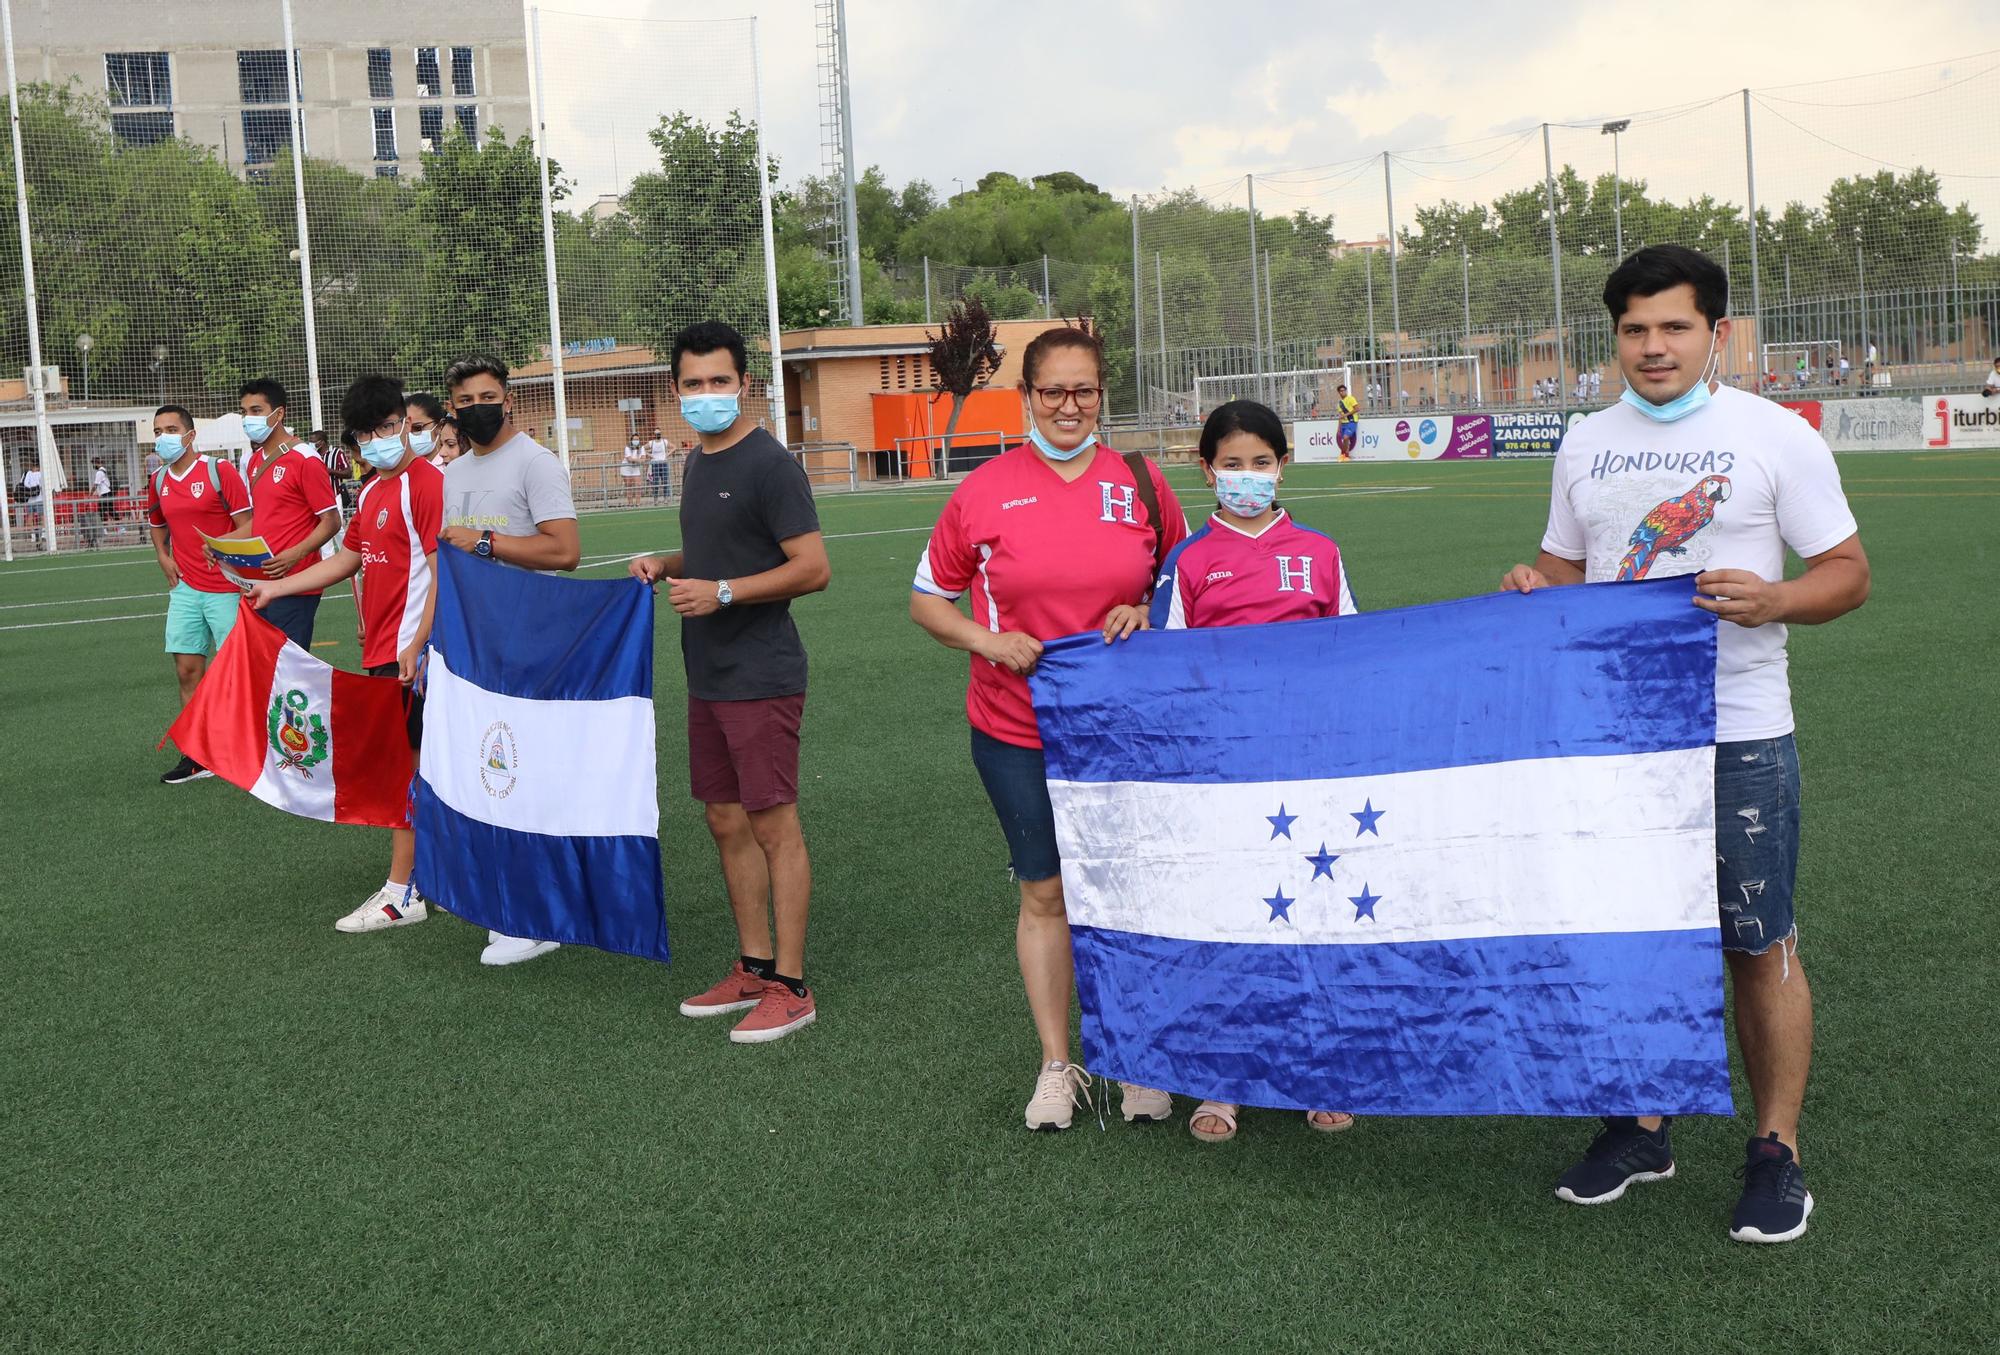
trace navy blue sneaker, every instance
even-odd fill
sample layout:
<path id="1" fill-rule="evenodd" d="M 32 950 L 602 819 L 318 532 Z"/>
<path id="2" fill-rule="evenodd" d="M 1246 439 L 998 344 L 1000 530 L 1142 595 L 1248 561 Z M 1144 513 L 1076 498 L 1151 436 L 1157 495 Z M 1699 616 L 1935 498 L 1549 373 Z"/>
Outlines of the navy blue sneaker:
<path id="1" fill-rule="evenodd" d="M 1783 1243 L 1804 1235 L 1814 1202 L 1793 1152 L 1772 1133 L 1762 1139 L 1749 1140 L 1745 1165 L 1735 1173 L 1745 1184 L 1733 1215 L 1730 1236 L 1733 1240 L 1756 1243 Z"/>
<path id="2" fill-rule="evenodd" d="M 1635 1117 L 1604 1117 L 1605 1129 L 1596 1136 L 1582 1160 L 1561 1175 L 1555 1193 L 1557 1198 L 1573 1204 L 1594 1205 L 1619 1200 L 1630 1184 L 1673 1178 L 1676 1171 L 1669 1136 L 1670 1119 L 1664 1119 L 1658 1131 L 1642 1130 Z"/>

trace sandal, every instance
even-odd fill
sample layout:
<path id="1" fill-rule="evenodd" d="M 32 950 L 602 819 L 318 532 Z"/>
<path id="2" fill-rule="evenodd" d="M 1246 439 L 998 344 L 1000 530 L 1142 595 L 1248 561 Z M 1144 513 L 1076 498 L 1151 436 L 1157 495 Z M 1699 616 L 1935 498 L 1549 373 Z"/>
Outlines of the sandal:
<path id="1" fill-rule="evenodd" d="M 1355 1117 L 1347 1112 L 1315 1110 L 1305 1112 L 1305 1119 L 1309 1128 L 1315 1131 L 1325 1133 L 1339 1133 L 1352 1128 L 1355 1122 Z M 1323 1123 L 1318 1117 L 1326 1117 L 1327 1121 Z"/>
<path id="2" fill-rule="evenodd" d="M 1190 1133 L 1202 1142 L 1216 1144 L 1226 1142 L 1236 1137 L 1238 1107 L 1230 1104 L 1204 1100 L 1192 1113 L 1189 1118 Z M 1199 1122 L 1205 1118 L 1219 1121 L 1226 1127 L 1221 1131 L 1205 1130 L 1199 1127 Z"/>

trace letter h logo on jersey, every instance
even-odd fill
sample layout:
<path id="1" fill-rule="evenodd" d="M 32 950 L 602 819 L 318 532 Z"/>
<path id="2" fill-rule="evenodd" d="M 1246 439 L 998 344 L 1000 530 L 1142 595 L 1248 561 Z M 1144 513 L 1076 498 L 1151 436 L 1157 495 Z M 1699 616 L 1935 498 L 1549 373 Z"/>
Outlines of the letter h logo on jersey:
<path id="1" fill-rule="evenodd" d="M 1275 557 L 1279 574 L 1278 591 L 1282 593 L 1299 592 L 1312 593 L 1312 557 L 1306 556 L 1297 557 L 1299 567 L 1294 571 L 1292 564 L 1294 557 L 1282 555 Z"/>
<path id="2" fill-rule="evenodd" d="M 1132 485 L 1116 485 L 1107 481 L 1100 481 L 1103 509 L 1100 521 L 1108 523 L 1121 522 L 1130 525 L 1137 525 L 1135 511 L 1136 487 Z"/>

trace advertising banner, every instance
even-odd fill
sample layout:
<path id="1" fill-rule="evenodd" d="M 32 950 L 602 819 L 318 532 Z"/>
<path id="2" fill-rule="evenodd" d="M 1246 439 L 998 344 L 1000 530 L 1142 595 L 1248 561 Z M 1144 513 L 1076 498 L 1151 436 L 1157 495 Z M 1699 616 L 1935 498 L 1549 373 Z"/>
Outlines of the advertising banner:
<path id="1" fill-rule="evenodd" d="M 1935 417 L 1926 418 L 1926 402 L 1918 398 L 1857 398 L 1823 402 L 1820 432 L 1834 452 L 1903 451 L 1923 449 L 1928 438 L 1938 435 L 1940 425 Z"/>
<path id="2" fill-rule="evenodd" d="M 1802 417 L 1816 430 L 1823 429 L 1824 407 L 1822 401 L 1812 400 L 1782 400 L 1777 402 Z"/>
<path id="3" fill-rule="evenodd" d="M 1555 410 L 1500 413 L 1490 416 L 1492 456 L 1499 459 L 1550 458 L 1556 454 L 1568 425 L 1563 413 Z"/>
<path id="4" fill-rule="evenodd" d="M 1923 446 L 1931 448 L 2000 448 L 2000 398 L 1989 398 L 1983 395 L 1949 395 L 1923 398 L 1928 410 Z"/>

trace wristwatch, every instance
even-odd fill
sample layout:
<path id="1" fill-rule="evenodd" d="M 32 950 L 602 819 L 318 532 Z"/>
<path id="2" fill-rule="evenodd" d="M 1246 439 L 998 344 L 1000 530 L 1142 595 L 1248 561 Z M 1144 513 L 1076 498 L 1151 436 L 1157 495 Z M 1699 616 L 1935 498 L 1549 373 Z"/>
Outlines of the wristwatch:
<path id="1" fill-rule="evenodd" d="M 492 559 L 494 555 L 492 541 L 493 533 L 490 529 L 481 533 L 480 540 L 476 543 L 473 553 L 482 558 Z"/>
<path id="2" fill-rule="evenodd" d="M 729 581 L 723 580 L 717 583 L 717 599 L 720 606 L 727 607 L 733 603 L 733 594 Z"/>

